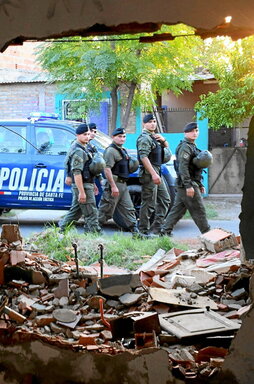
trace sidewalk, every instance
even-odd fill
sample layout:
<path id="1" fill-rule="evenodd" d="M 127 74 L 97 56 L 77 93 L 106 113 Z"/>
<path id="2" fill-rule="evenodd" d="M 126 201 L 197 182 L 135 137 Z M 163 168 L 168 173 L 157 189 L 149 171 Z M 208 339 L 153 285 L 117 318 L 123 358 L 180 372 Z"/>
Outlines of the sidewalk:
<path id="1" fill-rule="evenodd" d="M 204 197 L 204 203 L 207 209 L 212 208 L 216 213 L 216 217 L 213 218 L 216 220 L 231 220 L 238 219 L 238 217 L 241 211 L 241 205 L 242 195 L 209 195 L 206 197 Z"/>

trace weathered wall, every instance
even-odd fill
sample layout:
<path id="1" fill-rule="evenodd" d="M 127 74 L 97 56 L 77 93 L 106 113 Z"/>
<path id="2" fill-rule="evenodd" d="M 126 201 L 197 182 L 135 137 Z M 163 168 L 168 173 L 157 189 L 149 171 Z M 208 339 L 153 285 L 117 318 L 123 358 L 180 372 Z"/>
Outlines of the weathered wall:
<path id="1" fill-rule="evenodd" d="M 0 380 L 1 384 L 18 384 L 23 383 L 25 378 L 29 377 L 31 382 L 43 384 L 62 384 L 66 383 L 79 384 L 96 384 L 100 383 L 107 384 L 118 384 L 122 383 L 129 384 L 177 384 L 169 369 L 168 358 L 167 352 L 161 349 L 156 349 L 150 348 L 130 353 L 128 352 L 117 354 L 112 356 L 104 353 L 90 352 L 76 352 L 62 348 L 55 347 L 38 340 L 16 345 L 0 346 Z M 178 384 L 184 383 L 180 381 L 177 381 Z"/>
<path id="2" fill-rule="evenodd" d="M 36 60 L 35 52 L 38 47 L 41 43 L 31 42 L 26 42 L 21 46 L 10 46 L 2 53 L 0 53 L 0 68 L 14 69 L 32 71 L 41 72 L 42 70 L 40 64 Z"/>
<path id="3" fill-rule="evenodd" d="M 182 94 L 177 96 L 173 94 L 173 92 L 169 90 L 164 92 L 162 98 L 162 105 L 166 105 L 170 108 L 193 108 L 196 103 L 200 100 L 200 94 L 206 94 L 209 92 L 216 92 L 219 88 L 217 83 L 213 83 L 210 81 L 200 81 L 193 82 L 193 87 L 192 91 L 183 91 Z"/>
<path id="4" fill-rule="evenodd" d="M 42 84 L 38 83 L 31 83 L 29 84 L 20 83 L 16 84 L 0 84 L 0 119 L 10 119 L 27 118 L 31 112 L 42 111 L 51 113 L 55 113 L 55 94 L 56 90 L 55 85 Z"/>
<path id="5" fill-rule="evenodd" d="M 251 119 L 248 132 L 248 139 L 247 158 L 245 170 L 245 176 L 243 188 L 243 196 L 241 204 L 241 208 L 242 208 L 240 216 L 240 233 L 246 257 L 247 260 L 254 259 L 254 245 L 253 241 L 254 225 L 254 215 L 253 192 L 253 185 L 254 163 L 254 115 Z"/>
<path id="6" fill-rule="evenodd" d="M 215 148 L 211 150 L 213 157 L 213 163 L 209 170 L 209 194 L 241 194 L 244 181 L 245 172 L 246 152 L 247 148 L 228 148 Z"/>
<path id="7" fill-rule="evenodd" d="M 67 34 L 72 32 L 86 30 L 94 26 L 93 30 L 109 30 L 105 26 L 123 26 L 117 30 L 127 31 L 131 29 L 127 24 L 133 23 L 132 29 L 137 27 L 138 23 L 159 23 L 161 22 L 173 24 L 179 22 L 201 28 L 212 28 L 222 23 L 226 16 L 232 16 L 234 25 L 245 28 L 254 28 L 254 13 L 253 2 L 250 0 L 242 0 L 241 2 L 234 0 L 215 0 L 206 2 L 183 0 L 180 2 L 169 0 L 159 0 L 155 1 L 149 0 L 120 0 L 109 0 L 105 1 L 97 0 L 83 0 L 75 1 L 67 0 L 63 1 L 53 0 L 20 0 L 18 1 L 10 0 L 0 2 L 0 22 L 1 26 L 0 47 L 3 48 L 6 43 L 21 36 L 27 38 L 45 37 L 63 33 Z"/>
<path id="8" fill-rule="evenodd" d="M 218 382 L 224 383 L 228 383 L 230 381 L 224 381 L 224 377 L 231 377 L 231 384 L 237 383 L 238 384 L 250 384 L 254 382 L 254 367 L 253 363 L 254 359 L 254 351 L 253 347 L 254 339 L 253 327 L 254 319 L 254 310 L 253 306 L 245 316 L 244 316 L 242 325 L 231 345 L 229 354 L 226 358 L 223 366 L 221 378 Z M 254 291 L 254 280 L 253 275 L 250 281 L 250 295 L 252 298 L 253 303 Z"/>

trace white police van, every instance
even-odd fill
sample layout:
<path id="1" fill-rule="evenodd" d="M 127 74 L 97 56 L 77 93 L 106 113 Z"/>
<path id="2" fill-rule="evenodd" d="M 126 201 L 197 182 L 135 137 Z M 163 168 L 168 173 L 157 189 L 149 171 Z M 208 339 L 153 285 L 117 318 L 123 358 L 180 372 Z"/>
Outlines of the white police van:
<path id="1" fill-rule="evenodd" d="M 64 182 L 65 178 L 64 163 L 65 157 L 68 150 L 75 137 L 75 131 L 80 122 L 64 120 L 58 120 L 56 115 L 52 115 L 33 116 L 30 118 L 22 120 L 0 120 L 0 214 L 5 210 L 16 209 L 61 209 L 65 210 L 69 208 L 71 204 L 71 189 Z M 140 204 L 140 188 L 138 180 L 138 173 L 130 174 L 129 184 L 134 203 L 137 209 Z M 98 131 L 95 142 L 98 147 L 99 151 L 103 151 L 111 142 L 110 137 Z M 165 165 L 162 170 L 163 176 L 171 193 L 174 193 L 174 178 L 168 169 Z M 99 194 L 97 203 L 101 197 Z"/>

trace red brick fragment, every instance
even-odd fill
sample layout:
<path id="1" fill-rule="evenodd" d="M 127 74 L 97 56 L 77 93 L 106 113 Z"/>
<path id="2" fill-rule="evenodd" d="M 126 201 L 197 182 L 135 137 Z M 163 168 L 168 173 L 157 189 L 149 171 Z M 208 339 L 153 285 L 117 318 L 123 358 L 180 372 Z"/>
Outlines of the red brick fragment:
<path id="1" fill-rule="evenodd" d="M 27 253 L 25 251 L 21 251 L 11 250 L 10 255 L 10 259 L 11 265 L 15 265 L 20 263 L 25 262 L 25 260 Z"/>
<path id="2" fill-rule="evenodd" d="M 94 334 L 87 335 L 83 334 L 80 336 L 79 341 L 78 343 L 82 345 L 97 345 L 96 340 L 97 339 L 99 338 L 100 334 L 98 333 Z"/>

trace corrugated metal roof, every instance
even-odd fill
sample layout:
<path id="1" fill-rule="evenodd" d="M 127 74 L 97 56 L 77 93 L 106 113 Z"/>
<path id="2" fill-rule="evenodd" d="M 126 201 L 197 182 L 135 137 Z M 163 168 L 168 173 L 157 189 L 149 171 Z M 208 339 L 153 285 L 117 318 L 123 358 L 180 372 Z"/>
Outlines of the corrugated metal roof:
<path id="1" fill-rule="evenodd" d="M 49 76 L 47 73 L 22 70 L 18 69 L 17 70 L 13 69 L 0 69 L 0 84 L 15 83 L 28 83 L 41 82 L 45 82 L 49 81 Z"/>
<path id="2" fill-rule="evenodd" d="M 215 79 L 213 74 L 212 74 L 209 72 L 205 70 L 198 72 L 193 75 L 189 76 L 190 80 L 198 81 L 196 80 L 205 80 L 203 81 L 208 80 Z"/>

